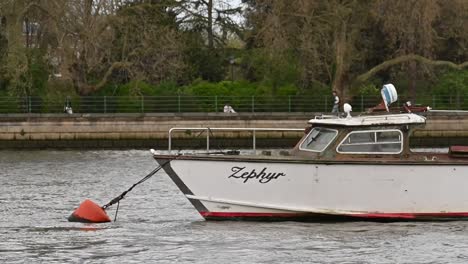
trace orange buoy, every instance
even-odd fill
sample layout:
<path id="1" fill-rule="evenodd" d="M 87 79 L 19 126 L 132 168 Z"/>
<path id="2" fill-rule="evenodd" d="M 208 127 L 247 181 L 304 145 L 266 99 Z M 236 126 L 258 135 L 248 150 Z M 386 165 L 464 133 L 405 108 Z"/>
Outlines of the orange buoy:
<path id="1" fill-rule="evenodd" d="M 69 216 L 68 221 L 73 222 L 96 223 L 111 222 L 111 220 L 104 210 L 100 206 L 88 199 L 84 200 L 78 208 Z"/>

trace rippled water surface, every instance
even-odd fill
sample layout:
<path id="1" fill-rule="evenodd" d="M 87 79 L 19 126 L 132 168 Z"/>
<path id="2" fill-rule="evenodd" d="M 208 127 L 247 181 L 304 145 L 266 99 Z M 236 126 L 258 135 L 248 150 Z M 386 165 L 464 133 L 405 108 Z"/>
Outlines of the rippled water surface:
<path id="1" fill-rule="evenodd" d="M 128 188 L 154 168 L 156 164 L 147 151 L 0 151 L 0 263 L 223 263 L 468 263 L 468 222 L 390 223 L 306 223 L 290 222 L 270 223 L 248 222 L 205 222 L 165 174 L 161 172 L 132 191 L 121 204 L 117 222 L 89 225 L 78 223 L 69 223 L 66 219 L 77 205 L 86 198 L 90 198 L 100 204 L 104 204 Z M 113 218 L 115 206 L 108 212 Z"/>

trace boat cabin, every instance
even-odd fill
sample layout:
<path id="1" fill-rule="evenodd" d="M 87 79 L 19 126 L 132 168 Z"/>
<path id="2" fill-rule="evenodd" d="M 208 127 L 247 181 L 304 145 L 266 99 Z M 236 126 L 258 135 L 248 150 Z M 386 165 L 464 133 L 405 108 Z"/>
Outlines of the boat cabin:
<path id="1" fill-rule="evenodd" d="M 291 153 L 295 156 L 309 157 L 313 159 L 332 160 L 354 160 L 356 161 L 374 159 L 372 160 L 444 160 L 462 158 L 462 152 L 458 151 L 459 156 L 451 155 L 444 153 L 423 153 L 415 152 L 410 149 L 410 138 L 415 128 L 425 125 L 426 118 L 422 116 L 410 113 L 404 113 L 402 114 L 376 115 L 341 118 L 334 116 L 318 116 L 308 121 L 311 126 L 306 129 L 304 137 L 300 140 Z"/>

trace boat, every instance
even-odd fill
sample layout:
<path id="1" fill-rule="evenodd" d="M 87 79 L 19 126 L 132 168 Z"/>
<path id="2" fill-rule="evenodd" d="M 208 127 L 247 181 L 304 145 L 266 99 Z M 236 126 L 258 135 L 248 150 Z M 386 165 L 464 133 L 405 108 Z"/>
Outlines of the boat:
<path id="1" fill-rule="evenodd" d="M 468 219 L 468 146 L 451 146 L 449 152 L 419 152 L 410 148 L 411 134 L 418 128 L 425 125 L 426 117 L 413 113 L 350 116 L 351 106 L 346 105 L 348 116 L 344 117 L 322 115 L 310 119 L 304 135 L 293 149 L 281 155 L 270 155 L 266 153 L 241 155 L 203 154 L 175 154 L 152 151 L 156 160 L 205 220 L 290 220 L 309 221 L 346 220 L 389 221 L 452 220 Z"/>

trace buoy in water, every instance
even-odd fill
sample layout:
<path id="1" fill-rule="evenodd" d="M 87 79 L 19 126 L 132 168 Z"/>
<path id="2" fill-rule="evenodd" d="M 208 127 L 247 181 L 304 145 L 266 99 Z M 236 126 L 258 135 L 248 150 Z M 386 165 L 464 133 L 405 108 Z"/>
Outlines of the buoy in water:
<path id="1" fill-rule="evenodd" d="M 111 222 L 111 220 L 104 210 L 98 205 L 92 201 L 87 199 L 82 202 L 78 208 L 69 216 L 68 221 L 73 222 L 96 223 Z"/>

